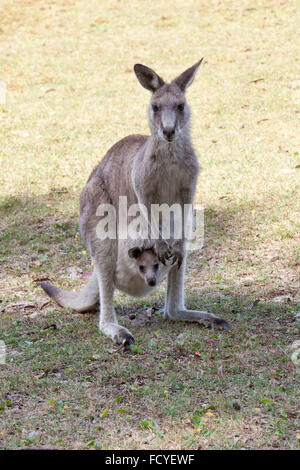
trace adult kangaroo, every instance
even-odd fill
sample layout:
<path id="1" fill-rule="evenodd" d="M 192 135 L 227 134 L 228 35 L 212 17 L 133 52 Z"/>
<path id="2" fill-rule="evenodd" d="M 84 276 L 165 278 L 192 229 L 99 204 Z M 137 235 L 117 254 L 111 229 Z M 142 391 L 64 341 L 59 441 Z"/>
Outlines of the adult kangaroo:
<path id="1" fill-rule="evenodd" d="M 96 306 L 100 299 L 100 316 L 99 327 L 102 332 L 112 338 L 116 343 L 126 345 L 134 342 L 133 336 L 126 328 L 119 326 L 114 309 L 113 297 L 115 288 L 134 296 L 143 296 L 149 293 L 163 278 L 167 276 L 167 287 L 164 314 L 164 319 L 198 322 L 207 325 L 229 328 L 227 322 L 210 313 L 186 309 L 184 302 L 184 285 L 186 253 L 184 229 L 181 238 L 165 240 L 160 236 L 154 241 L 154 250 L 159 262 L 154 284 L 150 285 L 142 277 L 139 272 L 142 268 L 137 261 L 141 248 L 133 249 L 132 241 L 121 238 L 118 224 L 116 238 L 100 239 L 96 232 L 99 221 L 98 207 L 105 204 L 112 205 L 119 220 L 119 197 L 126 196 L 128 206 L 138 203 L 145 218 L 151 211 L 151 205 L 164 203 L 169 205 L 178 204 L 183 208 L 185 204 L 193 203 L 199 169 L 197 158 L 190 139 L 190 112 L 184 92 L 192 84 L 202 59 L 168 84 L 153 70 L 143 65 L 137 64 L 133 68 L 141 85 L 152 93 L 148 113 L 148 119 L 151 135 L 130 135 L 117 142 L 108 152 L 91 174 L 80 198 L 80 232 L 93 260 L 94 272 L 86 287 L 79 292 L 67 292 L 45 283 L 40 284 L 44 290 L 62 306 L 72 308 L 78 311 L 86 311 Z"/>

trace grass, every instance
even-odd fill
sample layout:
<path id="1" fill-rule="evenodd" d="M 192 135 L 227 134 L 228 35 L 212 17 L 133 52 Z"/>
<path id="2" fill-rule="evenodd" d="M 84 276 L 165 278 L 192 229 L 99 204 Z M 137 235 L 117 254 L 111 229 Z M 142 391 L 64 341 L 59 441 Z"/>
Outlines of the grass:
<path id="1" fill-rule="evenodd" d="M 290 352 L 298 333 L 294 316 L 300 309 L 299 278 L 299 113 L 298 34 L 299 12 L 294 1 L 193 2 L 103 1 L 73 1 L 5 0 L 0 6 L 0 41 L 2 53 L 0 80 L 7 85 L 7 103 L 0 106 L 0 286 L 0 338 L 7 346 L 7 363 L 0 366 L 0 448 L 169 449 L 294 449 L 299 448 L 299 374 Z M 149 318 L 145 313 L 152 305 L 162 308 L 164 289 L 159 289 L 146 299 L 138 300 L 119 294 L 115 300 L 121 323 L 133 331 L 137 347 L 134 353 L 120 354 L 109 340 L 98 332 L 96 315 L 82 315 L 61 309 L 47 299 L 39 287 L 40 280 L 46 278 L 58 285 L 74 289 L 85 283 L 92 266 L 78 233 L 78 197 L 90 171 L 115 141 L 130 133 L 147 133 L 146 110 L 148 96 L 137 82 L 131 68 L 137 61 L 155 68 L 167 80 L 205 56 L 205 64 L 188 94 L 193 113 L 193 140 L 203 168 L 197 190 L 197 202 L 205 205 L 205 243 L 202 250 L 189 254 L 186 288 L 188 306 L 206 309 L 229 320 L 231 333 L 207 330 L 196 325 L 163 322 L 160 309 Z"/>

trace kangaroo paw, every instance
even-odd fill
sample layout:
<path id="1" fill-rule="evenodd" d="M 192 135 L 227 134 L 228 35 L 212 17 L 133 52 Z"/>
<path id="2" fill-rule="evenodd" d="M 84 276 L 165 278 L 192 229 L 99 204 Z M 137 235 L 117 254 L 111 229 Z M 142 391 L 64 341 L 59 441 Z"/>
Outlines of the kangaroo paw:
<path id="1" fill-rule="evenodd" d="M 158 257 L 160 262 L 165 265 L 167 260 L 170 258 L 171 252 L 170 248 L 167 242 L 163 240 L 156 240 L 155 247 L 155 251 Z"/>
<path id="2" fill-rule="evenodd" d="M 121 328 L 118 333 L 114 336 L 113 340 L 119 345 L 123 345 L 124 347 L 124 348 L 131 345 L 132 344 L 134 344 L 134 338 L 129 331 L 124 328 Z"/>

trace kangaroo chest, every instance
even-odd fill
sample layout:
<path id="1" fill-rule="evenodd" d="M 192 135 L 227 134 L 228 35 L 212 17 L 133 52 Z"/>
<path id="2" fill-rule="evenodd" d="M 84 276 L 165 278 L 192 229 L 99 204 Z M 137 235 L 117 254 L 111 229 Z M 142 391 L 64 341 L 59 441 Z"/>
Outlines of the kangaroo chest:
<path id="1" fill-rule="evenodd" d="M 161 204 L 164 203 L 170 204 L 182 202 L 182 192 L 186 187 L 190 187 L 193 179 L 193 176 L 180 159 L 174 159 L 174 158 L 167 161 L 157 161 L 150 165 L 149 171 L 145 173 L 144 189 L 152 202 Z"/>

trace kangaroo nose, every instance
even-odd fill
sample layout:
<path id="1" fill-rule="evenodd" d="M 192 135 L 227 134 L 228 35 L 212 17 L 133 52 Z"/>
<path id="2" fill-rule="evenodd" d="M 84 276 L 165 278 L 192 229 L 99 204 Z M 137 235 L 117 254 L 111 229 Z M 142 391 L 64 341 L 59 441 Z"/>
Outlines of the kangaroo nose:
<path id="1" fill-rule="evenodd" d="M 156 280 L 152 278 L 147 280 L 149 281 L 148 282 L 149 286 L 155 286 L 156 284 Z"/>
<path id="2" fill-rule="evenodd" d="M 166 127 L 168 128 L 164 128 L 163 131 L 164 136 L 169 140 L 172 140 L 174 136 L 175 132 L 175 129 L 170 127 Z"/>

